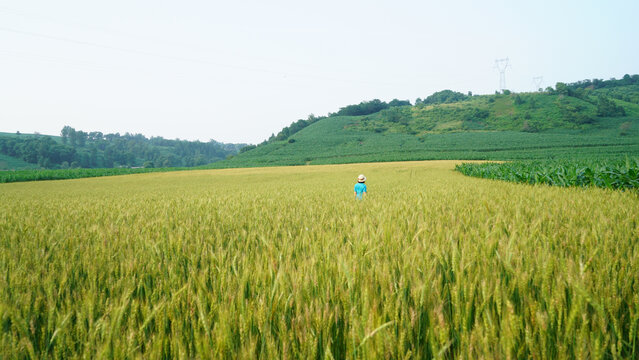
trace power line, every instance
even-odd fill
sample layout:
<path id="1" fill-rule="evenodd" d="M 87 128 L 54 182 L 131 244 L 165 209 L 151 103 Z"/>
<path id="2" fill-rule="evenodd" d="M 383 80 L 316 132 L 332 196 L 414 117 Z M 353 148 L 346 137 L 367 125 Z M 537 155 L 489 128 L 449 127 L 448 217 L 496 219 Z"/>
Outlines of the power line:
<path id="1" fill-rule="evenodd" d="M 193 50 L 204 51 L 219 51 L 210 47 L 192 44 L 176 41 L 170 41 L 164 38 L 161 39 L 113 29 L 97 26 L 75 21 L 67 21 L 63 22 L 56 18 L 39 14 L 34 15 L 23 11 L 10 8 L 4 6 L 0 6 L 0 13 L 4 13 L 37 20 L 64 25 L 69 25 L 73 27 L 82 28 L 97 31 L 107 34 L 119 36 L 124 36 L 128 38 L 134 37 L 146 42 L 151 39 L 154 41 L 159 41 L 167 45 L 174 46 L 178 46 L 184 48 L 189 48 Z M 314 67 L 316 66 L 313 64 L 293 62 L 281 59 L 266 58 L 258 56 L 248 56 L 244 53 L 243 57 L 250 57 L 257 60 L 264 61 L 275 61 L 297 66 Z"/>
<path id="2" fill-rule="evenodd" d="M 276 71 L 265 69 L 247 67 L 220 63 L 207 60 L 198 59 L 183 57 L 173 56 L 144 51 L 128 48 L 124 48 L 87 41 L 80 40 L 64 37 L 55 36 L 34 32 L 20 30 L 4 27 L 0 27 L 0 31 L 14 33 L 26 36 L 36 37 L 45 39 L 65 42 L 80 45 L 128 53 L 165 59 L 182 62 L 188 62 L 206 65 L 210 65 L 238 70 L 265 73 L 285 77 L 295 77 L 336 82 L 343 83 L 352 83 L 374 85 L 407 85 L 407 84 L 364 81 L 358 81 L 356 82 L 338 78 L 321 77 L 313 75 L 309 75 L 295 74 L 287 72 Z"/>
<path id="3" fill-rule="evenodd" d="M 245 67 L 233 65 L 218 63 L 206 60 L 172 56 L 132 49 L 118 47 L 91 42 L 62 37 L 54 36 L 33 32 L 18 30 L 4 27 L 0 27 L 0 31 L 15 33 L 28 36 L 37 37 L 76 44 L 111 50 L 139 55 L 149 56 L 167 59 L 177 61 L 197 63 L 217 66 L 249 71 L 270 73 L 280 75 L 286 75 L 286 73 L 279 72 L 263 69 Z"/>
<path id="4" fill-rule="evenodd" d="M 312 74 L 304 73 L 292 73 L 288 71 L 278 71 L 265 68 L 257 68 L 224 63 L 203 59 L 166 55 L 161 53 L 145 51 L 102 44 L 90 41 L 86 41 L 65 37 L 57 36 L 5 27 L 0 27 L 0 31 L 10 32 L 22 35 L 36 37 L 105 49 L 145 56 L 149 56 L 176 61 L 196 63 L 232 69 L 270 74 L 287 78 L 302 78 L 340 83 L 370 85 L 393 86 L 405 86 L 414 85 L 414 82 L 384 82 L 363 80 L 350 80 L 343 78 L 315 75 L 316 71 Z M 32 19 L 94 30 L 119 36 L 134 37 L 144 41 L 150 39 L 159 40 L 154 38 L 97 26 L 75 21 L 67 22 L 62 22 L 57 18 L 41 14 L 35 14 L 0 5 L 0 13 L 4 13 Z M 274 62 L 298 66 L 319 68 L 316 64 L 300 63 L 288 61 L 281 59 L 259 57 L 248 55 L 242 55 L 243 58 L 251 58 L 261 62 Z M 225 54 L 218 50 L 207 47 L 179 42 L 169 41 L 165 39 L 158 39 L 166 44 L 206 51 L 215 51 L 219 54 Z M 343 69 L 344 72 L 350 72 L 350 69 Z"/>

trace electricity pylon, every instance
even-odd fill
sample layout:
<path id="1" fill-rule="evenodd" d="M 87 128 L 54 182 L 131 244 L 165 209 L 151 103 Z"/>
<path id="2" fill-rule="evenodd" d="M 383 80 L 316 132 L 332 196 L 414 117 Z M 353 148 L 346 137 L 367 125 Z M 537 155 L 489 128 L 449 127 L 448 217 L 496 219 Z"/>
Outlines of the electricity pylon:
<path id="1" fill-rule="evenodd" d="M 495 62 L 495 68 L 499 71 L 500 75 L 500 79 L 499 90 L 503 91 L 506 87 L 506 83 L 505 72 L 506 70 L 509 66 L 509 61 L 508 57 L 503 59 L 496 59 Z"/>
<path id="2" fill-rule="evenodd" d="M 535 92 L 540 90 L 542 87 L 543 80 L 543 76 L 535 76 L 537 77 L 533 77 L 533 82 L 535 86 L 534 92 L 535 90 Z"/>

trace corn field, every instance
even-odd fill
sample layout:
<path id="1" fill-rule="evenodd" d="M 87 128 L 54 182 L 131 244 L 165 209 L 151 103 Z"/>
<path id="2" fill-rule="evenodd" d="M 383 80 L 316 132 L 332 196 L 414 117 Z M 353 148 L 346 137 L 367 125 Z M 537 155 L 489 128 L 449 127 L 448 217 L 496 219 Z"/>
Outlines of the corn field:
<path id="1" fill-rule="evenodd" d="M 93 177 L 111 176 L 144 173 L 175 171 L 186 170 L 189 168 L 179 168 L 175 167 L 173 168 L 84 168 L 62 169 L 18 170 L 0 171 L 0 183 L 22 182 L 31 181 L 56 180 L 73 179 Z"/>
<path id="2" fill-rule="evenodd" d="M 636 193 L 594 188 L 566 188 L 515 184 L 468 177 L 454 171 L 455 161 L 437 161 L 190 171 L 0 185 L 0 359 L 70 358 L 331 359 L 393 358 L 410 359 L 521 359 L 618 359 L 639 357 L 639 198 Z M 368 198 L 355 201 L 352 188 L 359 173 L 367 175 Z"/>
<path id="3" fill-rule="evenodd" d="M 591 186 L 614 189 L 634 189 L 639 188 L 639 158 L 624 158 L 626 159 L 606 160 L 596 159 L 538 161 L 523 161 L 500 163 L 465 163 L 459 164 L 454 168 L 463 174 L 471 176 L 532 184 L 544 184 L 564 187 L 569 186 L 580 186 L 584 187 Z"/>

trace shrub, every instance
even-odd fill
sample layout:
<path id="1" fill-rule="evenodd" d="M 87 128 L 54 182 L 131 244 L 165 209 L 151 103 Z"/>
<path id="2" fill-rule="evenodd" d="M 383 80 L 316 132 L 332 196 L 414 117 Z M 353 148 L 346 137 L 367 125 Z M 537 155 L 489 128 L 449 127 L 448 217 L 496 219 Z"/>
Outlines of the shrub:
<path id="1" fill-rule="evenodd" d="M 614 101 L 603 95 L 598 97 L 597 112 L 597 116 L 604 117 L 618 117 L 626 115 L 625 109 L 621 106 L 617 105 Z"/>

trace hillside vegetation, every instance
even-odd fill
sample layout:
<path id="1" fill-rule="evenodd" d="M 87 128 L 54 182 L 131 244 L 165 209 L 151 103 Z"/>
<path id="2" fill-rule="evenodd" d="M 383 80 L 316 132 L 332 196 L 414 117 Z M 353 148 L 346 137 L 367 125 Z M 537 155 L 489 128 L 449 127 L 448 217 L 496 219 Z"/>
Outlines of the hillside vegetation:
<path id="1" fill-rule="evenodd" d="M 35 169 L 39 167 L 35 164 L 31 164 L 19 159 L 4 154 L 0 154 L 0 170 L 13 169 Z"/>
<path id="2" fill-rule="evenodd" d="M 198 166 L 221 160 L 238 152 L 246 144 L 223 144 L 212 140 L 205 143 L 197 141 L 171 140 L 160 137 L 147 138 L 140 134 L 104 134 L 100 132 L 86 132 L 66 126 L 61 130 L 61 136 L 52 136 L 33 134 L 17 134 L 0 133 L 0 170 L 12 169 L 12 170 L 37 168 L 44 169 L 91 168 L 142 167 L 149 168 L 191 166 Z"/>
<path id="3" fill-rule="evenodd" d="M 529 132 L 539 132 L 558 129 L 595 130 L 617 126 L 622 131 L 620 119 L 635 118 L 639 115 L 639 104 L 609 97 L 596 90 L 588 90 L 578 97 L 568 92 L 550 91 L 543 93 L 529 93 L 519 94 L 511 93 L 468 97 L 467 99 L 458 102 L 429 105 L 422 103 L 412 106 L 382 110 L 374 115 L 363 117 L 358 125 L 366 130 L 380 132 L 388 131 L 421 135 L 436 132 L 486 130 L 507 130 Z M 639 84 L 622 87 L 616 90 L 628 94 L 639 94 Z"/>
<path id="4" fill-rule="evenodd" d="M 260 145 L 244 148 L 238 156 L 212 165 L 218 167 L 319 164 L 382 161 L 440 159 L 489 159 L 498 160 L 564 158 L 615 158 L 627 155 L 639 155 L 639 75 L 627 76 L 619 80 L 587 80 L 572 84 L 558 83 L 555 89 L 549 88 L 542 92 L 517 94 L 506 91 L 501 94 L 473 96 L 446 90 L 416 101 L 414 107 L 397 100 L 387 104 L 376 100 L 346 107 L 326 117 L 313 117 L 296 122 Z"/>
<path id="5" fill-rule="evenodd" d="M 393 100 L 387 103 L 376 99 L 346 106 L 326 116 L 311 115 L 306 119 L 297 120 L 259 145 L 223 144 L 212 140 L 206 143 L 145 137 L 139 134 L 103 134 L 99 132 L 86 132 L 65 127 L 59 137 L 51 136 L 0 133 L 0 169 L 48 169 L 138 167 L 152 168 L 208 166 L 214 168 L 394 161 L 440 159 L 472 159 L 495 160 L 573 158 L 619 158 L 639 155 L 639 75 L 627 75 L 618 80 L 586 80 L 570 84 L 557 83 L 555 87 L 532 93 L 513 93 L 509 91 L 491 95 L 475 95 L 444 90 L 416 100 L 414 106 L 407 100 Z M 47 178 L 51 174 L 41 174 L 29 178 Z"/>

